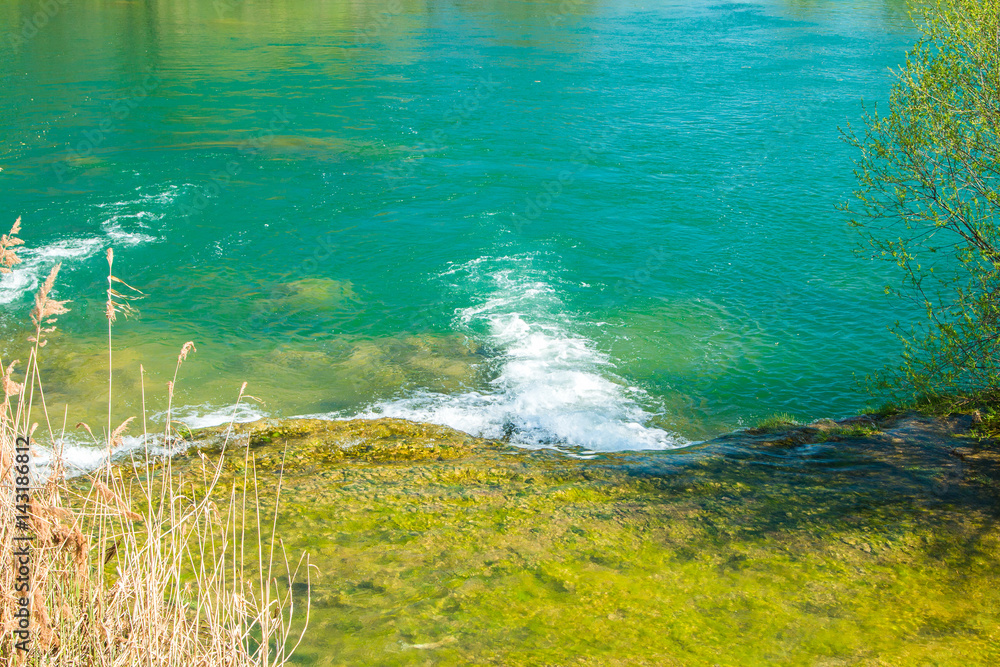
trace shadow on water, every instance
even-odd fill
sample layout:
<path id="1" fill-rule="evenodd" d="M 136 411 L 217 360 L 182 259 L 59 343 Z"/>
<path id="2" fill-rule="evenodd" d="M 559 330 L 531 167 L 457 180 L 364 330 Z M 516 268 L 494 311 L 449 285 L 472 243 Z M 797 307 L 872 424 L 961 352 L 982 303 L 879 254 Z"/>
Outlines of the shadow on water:
<path id="1" fill-rule="evenodd" d="M 890 530 L 921 522 L 927 514 L 940 520 L 940 513 L 973 513 L 983 518 L 985 527 L 993 526 L 1000 506 L 993 481 L 1000 477 L 997 459 L 989 453 L 989 447 L 973 439 L 957 437 L 936 427 L 932 421 L 911 417 L 901 426 L 905 440 L 891 434 L 900 429 L 867 437 L 839 438 L 816 442 L 813 434 L 789 438 L 787 433 L 764 434 L 736 433 L 696 447 L 696 451 L 677 453 L 683 462 L 672 463 L 670 457 L 649 457 L 643 466 L 629 468 L 631 474 L 661 489 L 665 502 L 672 502 L 679 494 L 699 491 L 699 486 L 733 485 L 742 491 L 736 496 L 756 533 L 763 536 L 773 531 L 816 530 L 834 531 L 864 525 Z M 717 509 L 718 497 L 710 492 L 701 493 L 705 509 Z"/>

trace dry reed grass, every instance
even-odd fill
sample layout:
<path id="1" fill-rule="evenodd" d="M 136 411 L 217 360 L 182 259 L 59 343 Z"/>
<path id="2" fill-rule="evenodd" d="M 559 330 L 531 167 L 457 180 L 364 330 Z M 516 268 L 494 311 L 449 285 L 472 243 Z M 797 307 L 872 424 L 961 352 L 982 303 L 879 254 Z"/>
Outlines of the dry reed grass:
<path id="1" fill-rule="evenodd" d="M 286 663 L 302 638 L 291 629 L 296 610 L 290 591 L 297 575 L 309 581 L 310 567 L 305 558 L 291 564 L 274 536 L 278 498 L 271 513 L 262 508 L 252 457 L 245 450 L 243 483 L 220 489 L 221 456 L 215 464 L 202 459 L 201 479 L 186 479 L 174 471 L 170 459 L 155 461 L 150 448 L 178 442 L 169 414 L 180 367 L 194 347 L 190 342 L 183 345 L 168 390 L 167 422 L 162 433 L 147 432 L 144 382 L 141 444 L 128 465 L 112 465 L 110 454 L 121 447 L 133 416 L 112 429 L 109 369 L 108 425 L 100 442 L 86 424 L 77 424 L 107 451 L 106 462 L 85 479 L 67 479 L 60 452 L 67 426 L 54 430 L 45 402 L 38 355 L 59 316 L 66 312 L 66 303 L 50 297 L 60 268 L 56 264 L 38 292 L 31 313 L 34 330 L 25 370 L 18 375 L 16 360 L 0 366 L 0 548 L 0 663 L 19 665 L 187 665 L 276 666 Z M 16 438 L 40 433 L 55 455 L 44 479 L 33 478 L 26 525 L 19 525 L 15 496 Z M 141 294 L 112 274 L 113 254 L 109 249 L 107 307 L 110 363 L 112 326 L 118 313 L 131 313 L 130 300 Z M 16 594 L 15 546 L 23 535 L 33 536 L 30 582 L 27 594 Z M 0 237 L 0 271 L 7 272 L 18 263 L 20 217 L 9 234 Z M 20 595 L 30 602 L 30 651 L 16 649 Z M 243 383 L 236 406 L 246 397 Z M 130 291 L 126 294 L 115 289 L 119 283 Z M 303 625 L 308 623 L 308 598 Z"/>

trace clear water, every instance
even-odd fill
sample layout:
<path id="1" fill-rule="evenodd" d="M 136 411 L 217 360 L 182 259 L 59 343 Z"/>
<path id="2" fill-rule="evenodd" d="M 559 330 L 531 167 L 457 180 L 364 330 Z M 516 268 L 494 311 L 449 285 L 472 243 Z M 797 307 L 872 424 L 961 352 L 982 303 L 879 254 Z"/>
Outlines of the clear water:
<path id="1" fill-rule="evenodd" d="M 101 412 L 106 389 L 105 247 L 115 247 L 115 273 L 144 292 L 139 316 L 115 325 L 115 411 L 122 419 L 140 409 L 139 363 L 144 366 L 148 408 L 156 413 L 181 343 L 193 339 L 199 348 L 182 369 L 179 412 L 191 425 L 221 421 L 244 379 L 257 398 L 240 416 L 388 414 L 434 421 L 528 445 L 570 444 L 601 450 L 675 447 L 780 411 L 804 418 L 853 414 L 869 401 L 854 377 L 892 360 L 898 351 L 885 326 L 910 315 L 882 295 L 890 274 L 851 252 L 857 239 L 835 206 L 850 197 L 852 156 L 837 129 L 860 121 L 862 106 L 887 99 L 891 76 L 914 37 L 903 3 L 889 0 L 759 0 L 737 3 L 609 0 L 333 3 L 301 0 L 130 3 L 65 1 L 43 8 L 36 2 L 0 2 L 0 212 L 24 218 L 25 262 L 0 282 L 4 358 L 25 358 L 24 323 L 33 292 L 54 261 L 63 261 L 57 296 L 74 300 L 44 356 L 53 413 L 69 403 L 69 423 Z"/>

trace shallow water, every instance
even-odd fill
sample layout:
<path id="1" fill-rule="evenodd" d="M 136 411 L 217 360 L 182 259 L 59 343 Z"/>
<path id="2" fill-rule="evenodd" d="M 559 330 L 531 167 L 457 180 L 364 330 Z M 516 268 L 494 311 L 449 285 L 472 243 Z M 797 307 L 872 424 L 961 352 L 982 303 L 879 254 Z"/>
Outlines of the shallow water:
<path id="1" fill-rule="evenodd" d="M 277 532 L 293 563 L 306 550 L 314 567 L 308 589 L 302 576 L 293 587 L 300 621 L 310 592 L 310 626 L 293 664 L 314 665 L 934 665 L 994 665 L 1000 658 L 1000 605 L 997 454 L 969 439 L 946 436 L 905 422 L 867 440 L 832 440 L 805 445 L 779 445 L 745 433 L 683 450 L 602 454 L 587 460 L 481 442 L 407 423 L 354 422 L 323 426 L 298 422 L 258 430 L 252 445 L 268 517 L 279 467 L 283 478 Z M 236 438 L 222 480 L 240 487 L 245 475 L 241 435 Z M 203 459 L 190 455 L 175 462 L 175 470 L 201 469 Z M 894 446 L 894 436 L 910 433 L 906 446 Z"/>
<path id="2" fill-rule="evenodd" d="M 602 450 L 675 447 L 780 411 L 804 418 L 854 413 L 867 402 L 854 377 L 893 359 L 897 349 L 885 326 L 908 315 L 881 294 L 889 274 L 850 253 L 856 239 L 834 206 L 850 197 L 852 156 L 837 129 L 859 121 L 863 105 L 887 99 L 890 75 L 914 37 L 901 2 L 755 0 L 741 3 L 596 1 L 339 3 L 238 0 L 199 4 L 163 0 L 144 3 L 56 3 L 50 16 L 28 1 L 0 3 L 0 211 L 24 217 L 25 263 L 0 282 L 5 358 L 25 356 L 21 327 L 33 292 L 53 261 L 64 262 L 57 295 L 74 301 L 44 357 L 54 413 L 71 403 L 70 421 L 101 413 L 104 388 L 103 249 L 116 248 L 116 274 L 144 291 L 139 317 L 116 324 L 116 411 L 122 418 L 140 409 L 138 365 L 145 365 L 149 410 L 157 413 L 180 344 L 193 339 L 199 347 L 182 372 L 180 411 L 193 425 L 222 420 L 244 379 L 259 399 L 243 415 L 385 414 L 430 420 L 532 446 L 567 444 Z M 25 29 L 26 16 L 45 25 Z"/>

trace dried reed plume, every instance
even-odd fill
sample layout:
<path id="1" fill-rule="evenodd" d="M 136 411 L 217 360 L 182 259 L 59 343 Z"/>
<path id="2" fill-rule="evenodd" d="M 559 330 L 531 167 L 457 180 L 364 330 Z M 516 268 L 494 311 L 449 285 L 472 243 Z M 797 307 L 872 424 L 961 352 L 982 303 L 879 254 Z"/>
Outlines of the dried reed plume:
<path id="1" fill-rule="evenodd" d="M 35 343 L 40 347 L 44 347 L 47 342 L 42 335 L 55 331 L 56 316 L 69 312 L 64 306 L 68 301 L 59 301 L 49 298 L 49 294 L 52 289 L 62 263 L 57 263 L 51 270 L 49 275 L 35 296 L 35 304 L 30 314 L 31 321 L 35 326 L 35 334 L 29 337 L 29 341 Z"/>
<path id="2" fill-rule="evenodd" d="M 113 275 L 113 267 L 114 255 L 112 247 L 107 249 L 106 254 L 109 270 L 107 278 L 108 283 L 105 315 L 110 324 L 116 322 L 118 313 L 122 314 L 127 318 L 137 312 L 130 302 L 143 296 L 142 292 L 119 278 Z M 129 290 L 129 294 L 119 292 L 115 288 L 116 283 L 122 285 Z"/>
<path id="3" fill-rule="evenodd" d="M 13 266 L 17 265 L 21 261 L 16 252 L 16 248 L 25 242 L 16 236 L 20 231 L 21 217 L 18 217 L 8 234 L 0 235 L 0 274 L 11 272 Z"/>
<path id="4" fill-rule="evenodd" d="M 308 589 L 309 564 L 290 565 L 280 548 L 276 564 L 274 522 L 262 512 L 252 457 L 244 451 L 244 484 L 222 491 L 217 488 L 223 461 L 202 463 L 201 479 L 189 479 L 174 472 L 172 460 L 153 461 L 146 446 L 125 466 L 103 465 L 86 479 L 67 480 L 57 456 L 63 437 L 49 426 L 37 354 L 66 304 L 49 298 L 59 271 L 56 265 L 38 292 L 31 315 L 35 333 L 24 378 L 17 376 L 14 361 L 0 367 L 0 553 L 13 554 L 16 537 L 33 536 L 30 585 L 24 599 L 30 602 L 31 645 L 27 654 L 15 648 L 19 601 L 15 595 L 15 572 L 8 562 L 0 569 L 0 664 L 92 666 L 177 665 L 250 667 L 276 667 L 287 662 L 298 643 L 292 644 L 292 583 L 302 570 Z M 17 436 L 34 431 L 33 410 L 44 412 L 48 443 L 57 457 L 45 479 L 33 478 L 27 525 L 18 525 L 14 492 Z M 113 253 L 109 250 L 108 322 L 110 327 L 116 313 L 129 313 L 128 299 L 113 288 L 115 284 L 128 285 L 112 275 Z M 0 261 L 6 269 L 16 264 L 18 222 L 2 240 Z M 108 454 L 122 446 L 133 416 L 107 432 Z M 247 528 L 260 537 L 256 552 L 263 555 L 248 567 L 243 551 Z M 195 346 L 187 342 L 181 349 L 170 389 L 177 383 L 177 370 Z M 163 443 L 178 439 L 168 419 Z M 147 445 L 145 395 L 143 387 L 143 445 Z M 282 586 L 278 586 L 275 564 L 283 565 Z M 37 408 L 31 404 L 36 389 L 41 401 Z M 244 383 L 234 413 L 243 397 Z"/>

